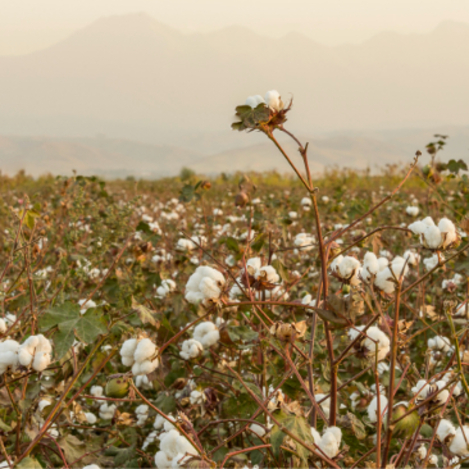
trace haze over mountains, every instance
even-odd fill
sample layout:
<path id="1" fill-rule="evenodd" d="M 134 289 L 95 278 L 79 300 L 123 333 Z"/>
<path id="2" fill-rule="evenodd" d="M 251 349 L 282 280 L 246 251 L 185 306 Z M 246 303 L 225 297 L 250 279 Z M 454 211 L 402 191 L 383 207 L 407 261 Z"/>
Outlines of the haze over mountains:
<path id="1" fill-rule="evenodd" d="M 447 132 L 451 136 L 448 156 L 469 159 L 469 24 L 444 22 L 429 34 L 417 35 L 381 34 L 359 45 L 323 46 L 299 34 L 290 34 L 281 39 L 269 39 L 244 28 L 235 26 L 208 34 L 182 34 L 144 14 L 102 18 L 53 47 L 23 56 L 0 57 L 0 169 L 14 172 L 20 165 L 31 173 L 80 171 L 112 175 L 134 174 L 152 176 L 178 173 L 181 166 L 190 166 L 202 172 L 275 168 L 286 169 L 271 147 L 266 145 L 260 135 L 243 135 L 229 130 L 234 108 L 248 96 L 276 88 L 287 98 L 294 94 L 294 105 L 288 127 L 309 138 L 314 166 L 318 171 L 330 164 L 360 167 L 410 160 L 417 147 L 422 149 L 435 132 Z"/>

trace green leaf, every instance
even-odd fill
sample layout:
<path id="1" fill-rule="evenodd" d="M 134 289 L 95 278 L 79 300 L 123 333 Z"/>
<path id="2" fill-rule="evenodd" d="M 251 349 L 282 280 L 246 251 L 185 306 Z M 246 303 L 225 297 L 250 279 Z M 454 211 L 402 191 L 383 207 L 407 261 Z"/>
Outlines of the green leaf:
<path id="1" fill-rule="evenodd" d="M 281 431 L 277 425 L 275 425 L 272 429 L 270 438 L 270 442 L 272 445 L 274 456 L 278 456 L 279 455 L 280 447 L 281 446 L 286 435 L 286 434 Z"/>
<path id="2" fill-rule="evenodd" d="M 79 340 L 87 344 L 93 343 L 99 335 L 103 335 L 107 333 L 107 329 L 106 325 L 102 322 L 100 317 L 98 317 L 96 310 L 89 309 L 77 322 L 75 328 L 76 335 Z"/>
<path id="3" fill-rule="evenodd" d="M 447 169 L 451 172 L 455 174 L 458 174 L 460 170 L 464 170 L 467 171 L 468 167 L 466 163 L 461 159 L 457 161 L 453 159 L 451 159 L 447 164 Z"/>
<path id="4" fill-rule="evenodd" d="M 80 307 L 76 304 L 70 302 L 66 302 L 61 305 L 52 308 L 40 319 L 39 326 L 41 331 L 46 331 L 56 327 L 58 328 L 53 337 L 57 359 L 62 358 L 72 346 L 75 336 L 81 341 L 87 344 L 92 343 L 99 335 L 107 333 L 107 328 L 98 315 L 100 310 L 90 308 L 84 315 L 80 315 Z"/>
<path id="5" fill-rule="evenodd" d="M 29 457 L 25 457 L 18 465 L 14 466 L 19 469 L 42 469 L 42 467 L 36 459 Z"/>
<path id="6" fill-rule="evenodd" d="M 235 253 L 239 253 L 240 251 L 239 243 L 238 242 L 235 238 L 231 237 L 225 237 L 227 238 L 223 238 L 219 241 L 223 244 L 225 244 L 227 248 L 231 251 Z"/>
<path id="7" fill-rule="evenodd" d="M 72 328 L 67 330 L 60 330 L 55 333 L 53 337 L 54 346 L 56 358 L 59 360 L 66 355 L 66 353 L 70 350 L 73 345 L 75 337 L 74 331 Z"/>
<path id="8" fill-rule="evenodd" d="M 250 341 L 254 340 L 258 338 L 258 333 L 247 326 L 229 326 L 227 329 L 230 339 L 234 342 L 241 341 L 239 340 L 246 341 Z"/>
<path id="9" fill-rule="evenodd" d="M 276 270 L 282 279 L 287 282 L 289 281 L 289 278 L 287 269 L 283 263 L 278 259 L 275 259 L 272 263 L 272 265 Z"/>
<path id="10" fill-rule="evenodd" d="M 258 252 L 261 250 L 265 243 L 267 238 L 267 235 L 263 233 L 257 235 L 251 245 L 251 249 L 252 249 L 257 252 Z"/>
<path id="11" fill-rule="evenodd" d="M 176 411 L 177 404 L 175 398 L 172 396 L 163 392 L 158 395 L 158 396 L 155 402 L 154 401 L 155 406 L 163 412 L 163 413 L 168 414 Z"/>
<path id="12" fill-rule="evenodd" d="M 281 410 L 275 417 L 280 423 L 284 427 L 297 437 L 310 446 L 313 446 L 314 439 L 311 433 L 311 428 L 310 426 L 304 417 L 297 416 L 293 414 L 288 414 Z M 308 458 L 311 454 L 311 452 L 299 443 L 296 443 L 296 451 L 304 463 L 306 463 Z M 272 430 L 271 435 L 271 443 L 274 436 L 274 432 L 276 433 L 275 438 L 276 445 L 280 446 L 283 439 L 278 433 L 282 433 L 279 427 L 275 425 Z"/>
<path id="13" fill-rule="evenodd" d="M 241 120 L 232 124 L 232 129 L 235 130 L 242 131 L 248 129 L 254 129 L 258 128 L 260 123 L 268 122 L 270 115 L 269 108 L 267 108 L 265 104 L 261 103 L 254 109 L 247 105 L 244 105 L 236 107 L 236 116 Z"/>

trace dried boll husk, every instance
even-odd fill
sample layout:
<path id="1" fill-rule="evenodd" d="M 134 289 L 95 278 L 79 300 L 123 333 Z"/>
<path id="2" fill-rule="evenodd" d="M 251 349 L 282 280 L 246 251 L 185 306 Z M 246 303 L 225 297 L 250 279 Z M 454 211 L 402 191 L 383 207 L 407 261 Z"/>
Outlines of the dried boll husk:
<path id="1" fill-rule="evenodd" d="M 283 341 L 290 342 L 298 339 L 303 337 L 306 333 L 307 327 L 306 321 L 301 321 L 297 323 L 286 324 L 288 323 L 279 322 L 272 325 L 270 329 L 270 333 L 280 340 Z"/>

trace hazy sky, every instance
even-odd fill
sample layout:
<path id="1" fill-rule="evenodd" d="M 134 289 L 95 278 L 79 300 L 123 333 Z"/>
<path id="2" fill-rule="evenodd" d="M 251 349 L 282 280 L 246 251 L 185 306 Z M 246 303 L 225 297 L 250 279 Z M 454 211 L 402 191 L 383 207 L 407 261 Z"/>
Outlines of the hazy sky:
<path id="1" fill-rule="evenodd" d="M 233 24 L 245 25 L 262 33 L 277 36 L 290 31 L 299 31 L 320 42 L 331 45 L 349 42 L 360 42 L 384 30 L 391 30 L 404 33 L 423 32 L 430 30 L 443 20 L 469 21 L 469 0 L 256 0 L 0 0 L 0 54 L 21 54 L 42 48 L 57 42 L 102 16 L 138 12 L 147 12 L 158 20 L 183 31 L 207 31 Z"/>

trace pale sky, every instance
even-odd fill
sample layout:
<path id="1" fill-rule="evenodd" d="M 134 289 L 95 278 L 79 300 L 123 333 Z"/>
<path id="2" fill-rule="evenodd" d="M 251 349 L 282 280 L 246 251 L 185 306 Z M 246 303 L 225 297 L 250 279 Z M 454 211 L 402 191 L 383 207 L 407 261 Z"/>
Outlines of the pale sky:
<path id="1" fill-rule="evenodd" d="M 279 36 L 291 31 L 302 32 L 318 42 L 331 45 L 361 42 L 380 32 L 389 30 L 404 33 L 422 33 L 432 29 L 445 19 L 469 23 L 469 0 L 272 0 L 0 0 L 0 55 L 27 53 L 52 45 L 102 16 L 140 12 L 146 12 L 159 21 L 185 32 L 214 30 L 235 24 L 246 26 L 263 34 Z"/>

